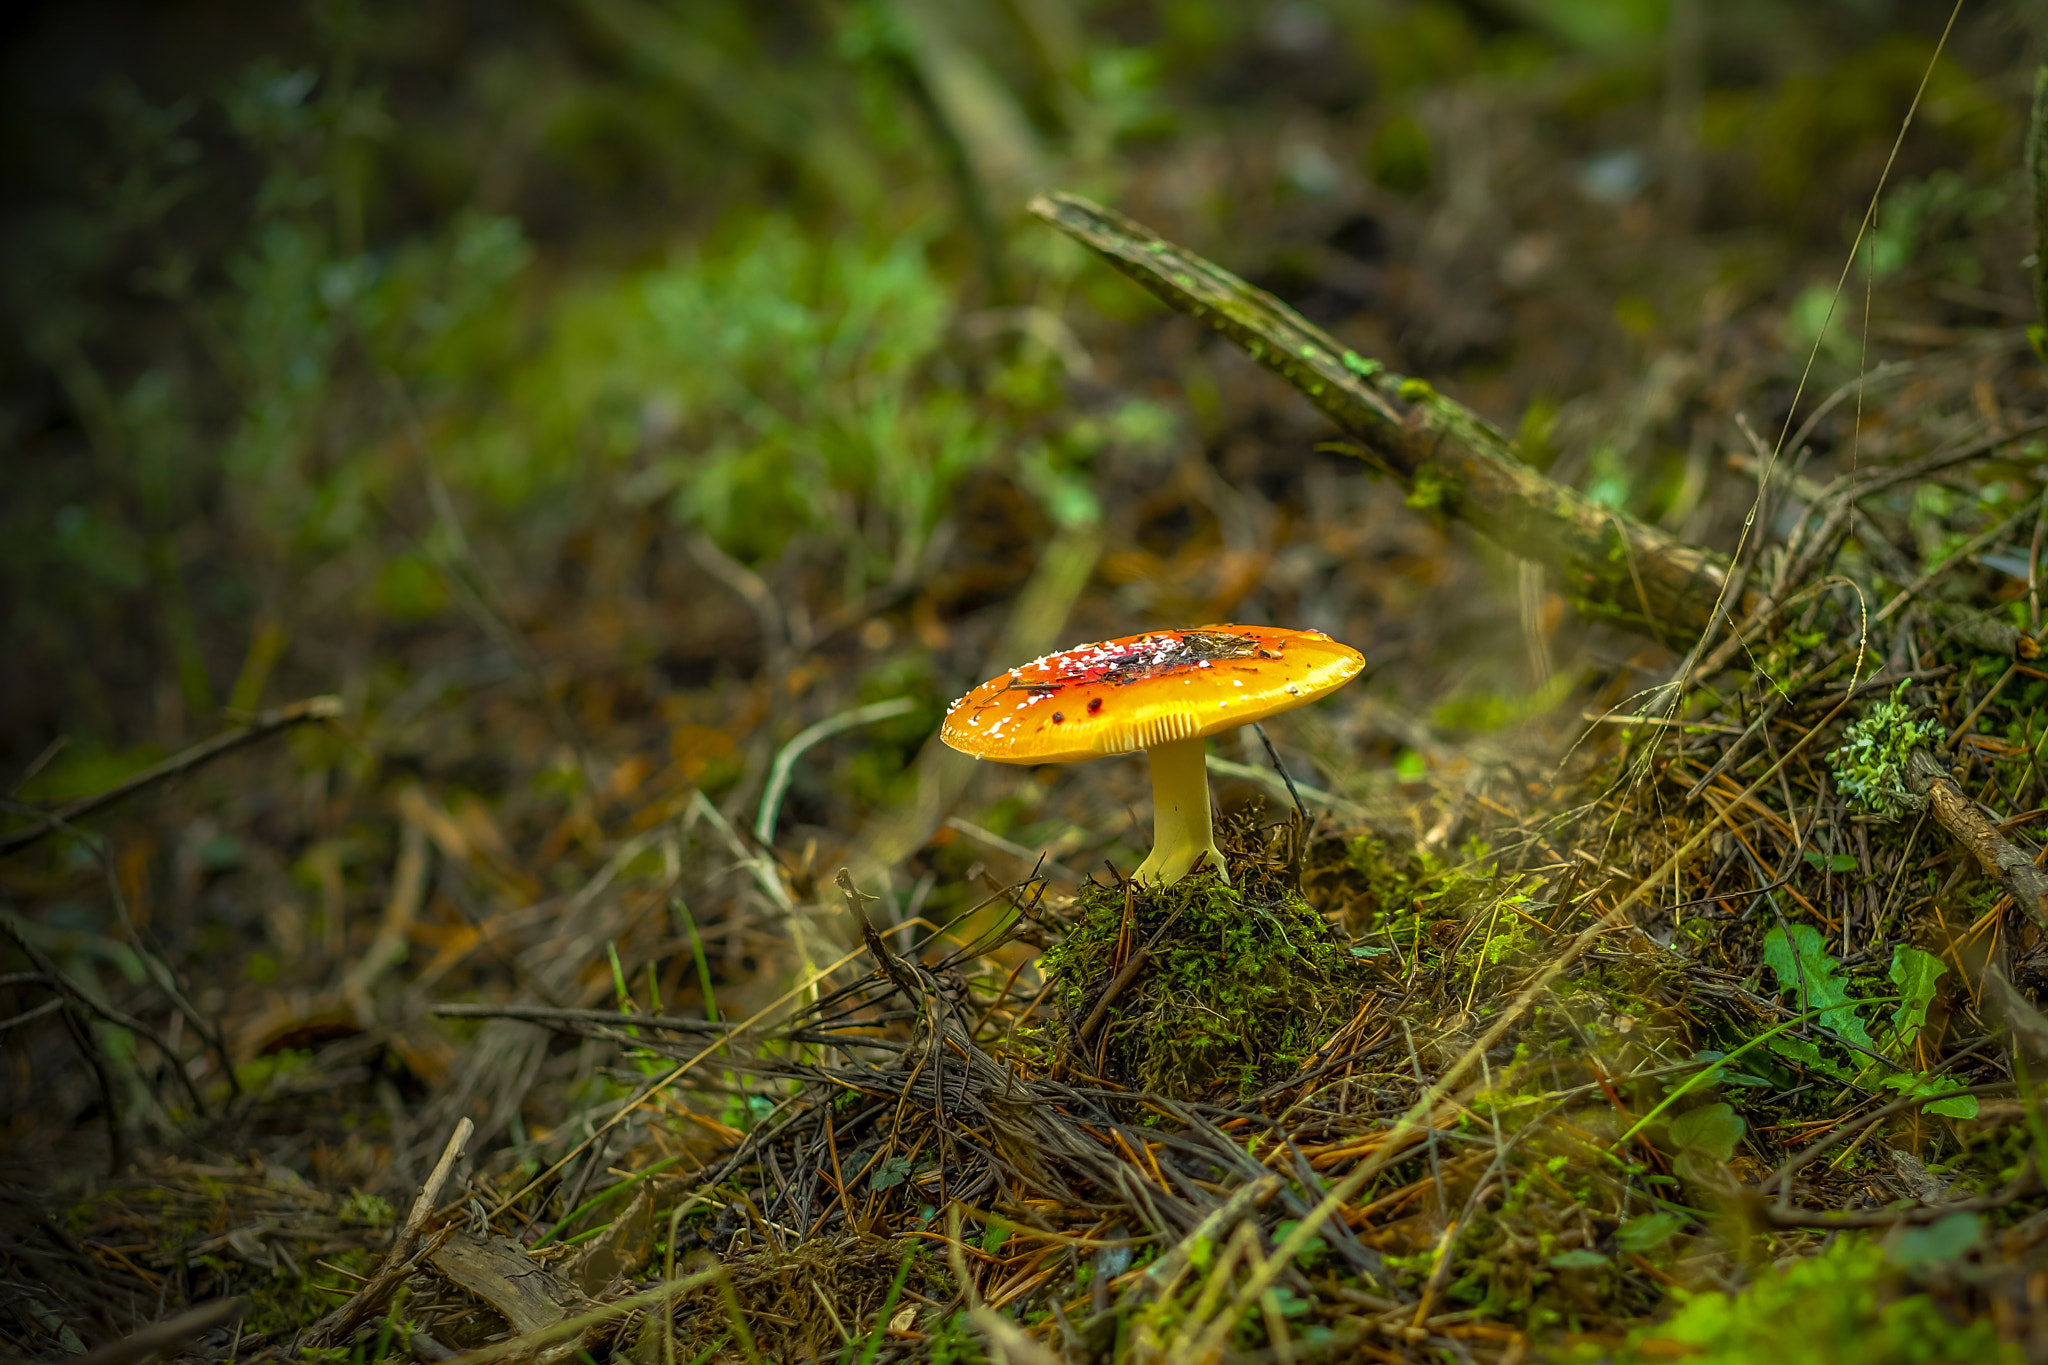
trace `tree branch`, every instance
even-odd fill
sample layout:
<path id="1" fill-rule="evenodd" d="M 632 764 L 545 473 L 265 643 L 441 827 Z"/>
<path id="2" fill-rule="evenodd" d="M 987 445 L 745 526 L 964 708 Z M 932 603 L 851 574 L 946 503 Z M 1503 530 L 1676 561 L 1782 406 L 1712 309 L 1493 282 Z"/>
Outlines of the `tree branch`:
<path id="1" fill-rule="evenodd" d="M 1393 374 L 1382 364 L 1348 349 L 1279 300 L 1116 212 L 1063 192 L 1033 200 L 1031 211 L 1087 246 L 1174 308 L 1206 324 L 1291 384 L 1363 446 L 1357 456 L 1399 480 L 1413 506 L 1459 518 L 1518 555 L 1552 568 L 1580 611 L 1662 640 L 1706 630 L 1730 581 L 1725 557 L 1684 543 L 1550 480 L 1520 460 L 1507 438 L 1475 413 L 1438 393 L 1426 382 Z"/>
<path id="2" fill-rule="evenodd" d="M 2007 840 L 1997 827 L 1962 790 L 1942 764 L 1924 749 L 1915 749 L 1909 757 L 1904 776 L 1905 787 L 1915 795 L 1925 798 L 1936 821 L 1975 857 L 1985 875 L 1995 878 L 2019 907 L 2028 913 L 2037 924 L 2048 925 L 2048 875 L 2037 865 L 2038 856 Z"/>

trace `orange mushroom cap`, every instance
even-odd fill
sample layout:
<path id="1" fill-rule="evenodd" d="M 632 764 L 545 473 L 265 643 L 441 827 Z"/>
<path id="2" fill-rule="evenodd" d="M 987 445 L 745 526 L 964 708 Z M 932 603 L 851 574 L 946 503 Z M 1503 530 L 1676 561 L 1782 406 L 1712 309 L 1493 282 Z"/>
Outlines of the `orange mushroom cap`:
<path id="1" fill-rule="evenodd" d="M 1228 730 L 1313 701 L 1359 674 L 1364 655 L 1320 632 L 1251 625 L 1217 624 L 1142 633 L 1050 654 L 981 684 L 952 705 L 940 731 L 953 748 L 989 760 L 1022 764 L 1068 762 L 1131 752 Z"/>

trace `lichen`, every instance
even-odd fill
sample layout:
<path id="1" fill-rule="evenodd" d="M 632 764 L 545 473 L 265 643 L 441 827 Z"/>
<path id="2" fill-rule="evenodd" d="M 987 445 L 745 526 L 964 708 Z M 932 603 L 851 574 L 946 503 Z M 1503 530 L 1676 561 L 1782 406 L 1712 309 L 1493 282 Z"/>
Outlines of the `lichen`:
<path id="1" fill-rule="evenodd" d="M 1909 754 L 1916 747 L 1937 741 L 1941 731 L 1937 722 L 1913 720 L 1913 712 L 1901 700 L 1907 684 L 1902 682 L 1889 698 L 1872 706 L 1865 715 L 1848 726 L 1843 743 L 1828 756 L 1837 789 L 1869 816 L 1886 822 L 1924 808 L 1924 800 L 1905 789 L 1902 770 Z"/>

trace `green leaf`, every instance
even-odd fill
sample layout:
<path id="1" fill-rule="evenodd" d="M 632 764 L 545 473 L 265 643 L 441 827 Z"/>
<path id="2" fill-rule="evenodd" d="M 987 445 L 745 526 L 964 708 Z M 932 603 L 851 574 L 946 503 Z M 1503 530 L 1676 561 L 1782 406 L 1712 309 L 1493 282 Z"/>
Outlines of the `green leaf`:
<path id="1" fill-rule="evenodd" d="M 1780 990 L 1794 993 L 1802 1010 L 1820 1010 L 1820 1024 L 1858 1046 L 1877 1050 L 1856 1010 L 1845 1003 L 1850 997 L 1838 962 L 1830 955 L 1820 934 L 1808 925 L 1792 925 L 1789 938 L 1785 929 L 1776 927 L 1764 936 L 1761 956 L 1776 978 Z"/>
<path id="2" fill-rule="evenodd" d="M 1902 1268 L 1952 1261 L 1969 1250 L 1983 1234 L 1983 1221 L 1973 1213 L 1960 1212 L 1949 1215 L 1930 1225 L 1907 1229 L 1889 1251 L 1890 1259 Z"/>
<path id="3" fill-rule="evenodd" d="M 1846 1079 L 1846 1074 L 1841 1067 L 1823 1054 L 1817 1045 L 1807 1040 L 1781 1034 L 1770 1039 L 1766 1045 L 1769 1050 L 1806 1067 L 1840 1079 Z"/>
<path id="4" fill-rule="evenodd" d="M 1314 1269 L 1318 1263 L 1326 1257 L 1330 1249 L 1328 1244 L 1318 1233 L 1296 1257 L 1296 1263 L 1306 1269 Z M 1277 1242 L 1290 1236 L 1298 1225 L 1298 1220 L 1286 1219 L 1275 1226 L 1274 1237 Z"/>
<path id="5" fill-rule="evenodd" d="M 1922 1097 L 1965 1088 L 1953 1078 L 1942 1076 L 1931 1076 L 1924 1073 L 1900 1072 L 1884 1078 L 1881 1083 L 1910 1097 Z M 1960 1095 L 1923 1105 L 1925 1112 L 1942 1116 L 1965 1119 L 1974 1118 L 1979 1110 L 1974 1096 Z"/>
<path id="6" fill-rule="evenodd" d="M 1859 865 L 1854 855 L 1844 854 L 1824 855 L 1814 850 L 1803 850 L 1803 856 L 1817 870 L 1844 873 L 1855 871 Z"/>
<path id="7" fill-rule="evenodd" d="M 1678 1214 L 1660 1210 L 1635 1217 L 1622 1224 L 1617 1230 L 1615 1236 L 1616 1243 L 1626 1252 L 1644 1252 L 1662 1245 L 1682 1230 L 1687 1220 Z"/>
<path id="8" fill-rule="evenodd" d="M 1728 1103 L 1714 1103 L 1690 1111 L 1672 1120 L 1669 1131 L 1671 1140 L 1680 1150 L 1690 1149 L 1702 1152 L 1724 1162 L 1730 1159 L 1746 1130 L 1745 1122 Z"/>
<path id="9" fill-rule="evenodd" d="M 910 1159 L 902 1154 L 889 1158 L 870 1178 L 870 1189 L 876 1191 L 881 1191 L 902 1183 L 909 1177 L 911 1166 Z"/>
<path id="10" fill-rule="evenodd" d="M 1926 1020 L 1928 1009 L 1937 991 L 1938 980 L 1948 968 L 1937 956 L 1904 944 L 1896 946 L 1888 977 L 1898 989 L 1902 998 L 1894 1013 L 1890 1043 L 1886 1050 L 1893 1056 L 1903 1055 L 1910 1047 Z"/>

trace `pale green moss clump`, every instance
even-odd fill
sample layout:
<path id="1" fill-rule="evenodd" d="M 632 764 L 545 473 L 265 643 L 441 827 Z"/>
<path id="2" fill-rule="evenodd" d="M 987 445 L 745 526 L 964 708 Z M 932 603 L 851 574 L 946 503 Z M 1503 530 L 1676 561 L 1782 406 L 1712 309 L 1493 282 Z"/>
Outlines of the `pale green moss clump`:
<path id="1" fill-rule="evenodd" d="M 1829 760 L 1837 789 L 1869 815 L 1885 822 L 1924 808 L 1924 800 L 1908 791 L 1903 782 L 1904 764 L 1914 748 L 1938 742 L 1941 727 L 1935 722 L 1915 720 L 1911 709 L 1901 699 L 1908 684 L 1902 682 L 1889 699 L 1879 702 L 1847 728 L 1844 743 L 1831 752 Z"/>

